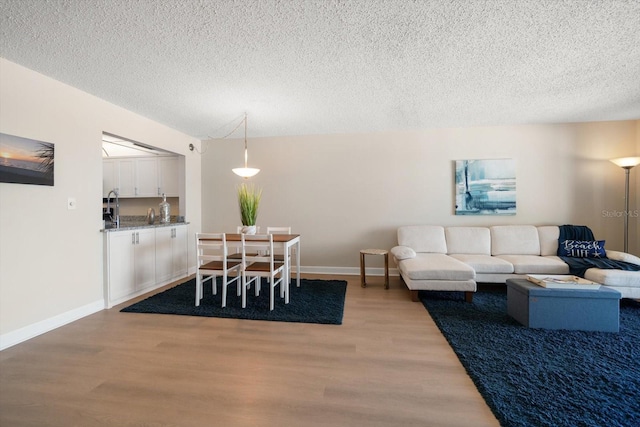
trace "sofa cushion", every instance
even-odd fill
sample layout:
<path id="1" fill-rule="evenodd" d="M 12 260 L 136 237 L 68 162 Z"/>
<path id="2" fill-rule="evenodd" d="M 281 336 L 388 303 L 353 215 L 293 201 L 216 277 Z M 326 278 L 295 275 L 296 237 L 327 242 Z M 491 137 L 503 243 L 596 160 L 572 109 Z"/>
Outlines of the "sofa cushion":
<path id="1" fill-rule="evenodd" d="M 416 256 L 416 252 L 411 248 L 406 246 L 396 246 L 391 249 L 391 251 L 392 255 L 398 260 L 402 260 L 406 259 L 413 258 Z"/>
<path id="2" fill-rule="evenodd" d="M 633 264 L 640 265 L 640 257 L 627 253 L 618 251 L 610 250 L 606 250 L 606 254 L 608 259 L 619 261 L 627 262 Z"/>
<path id="3" fill-rule="evenodd" d="M 511 225 L 507 226 L 494 226 L 490 227 L 491 237 L 491 247 L 492 255 L 540 255 L 540 246 L 537 227 L 528 225 Z"/>
<path id="4" fill-rule="evenodd" d="M 404 226 L 398 228 L 397 236 L 398 238 L 398 245 L 410 247 L 417 253 L 436 253 L 447 254 L 447 247 L 445 238 L 444 227 L 438 226 Z"/>
<path id="5" fill-rule="evenodd" d="M 548 256 L 557 255 L 559 234 L 560 230 L 558 226 L 538 226 L 537 229 L 539 238 L 540 246 L 540 254 L 543 256 Z"/>
<path id="6" fill-rule="evenodd" d="M 447 249 L 447 253 L 452 254 L 470 254 L 491 255 L 491 237 L 489 228 L 485 227 L 446 227 L 445 232 Z"/>
<path id="7" fill-rule="evenodd" d="M 569 274 L 569 266 L 559 258 L 554 256 L 518 255 L 499 255 L 497 257 L 506 261 L 513 265 L 515 274 Z"/>
<path id="8" fill-rule="evenodd" d="M 413 280 L 468 280 L 476 278 L 474 269 L 460 261 L 444 254 L 422 253 L 417 253 L 416 258 L 407 259 L 400 261 L 398 267 L 403 274 Z"/>
<path id="9" fill-rule="evenodd" d="M 514 268 L 512 264 L 502 259 L 488 255 L 470 254 L 450 254 L 449 256 L 459 260 L 472 267 L 477 274 L 502 273 L 514 273 Z"/>
<path id="10" fill-rule="evenodd" d="M 612 269 L 607 269 L 591 268 L 585 271 L 585 279 L 598 283 L 605 284 L 608 286 L 623 287 L 640 287 L 640 271 L 628 271 Z"/>
<path id="11" fill-rule="evenodd" d="M 567 240 L 560 242 L 558 249 L 558 256 L 585 258 L 606 258 L 605 244 L 605 240 L 597 241 Z"/>

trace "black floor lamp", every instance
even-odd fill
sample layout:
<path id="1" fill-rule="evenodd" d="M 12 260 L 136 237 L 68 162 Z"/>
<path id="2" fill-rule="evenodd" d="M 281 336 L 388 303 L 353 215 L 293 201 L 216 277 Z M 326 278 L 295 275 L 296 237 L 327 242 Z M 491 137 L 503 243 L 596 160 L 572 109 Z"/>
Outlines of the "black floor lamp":
<path id="1" fill-rule="evenodd" d="M 640 164 L 640 157 L 627 157 L 621 158 L 611 159 L 611 162 L 621 167 L 625 170 L 625 201 L 624 224 L 624 252 L 628 252 L 628 219 L 630 214 L 629 207 L 629 186 L 630 170 L 637 165 Z"/>

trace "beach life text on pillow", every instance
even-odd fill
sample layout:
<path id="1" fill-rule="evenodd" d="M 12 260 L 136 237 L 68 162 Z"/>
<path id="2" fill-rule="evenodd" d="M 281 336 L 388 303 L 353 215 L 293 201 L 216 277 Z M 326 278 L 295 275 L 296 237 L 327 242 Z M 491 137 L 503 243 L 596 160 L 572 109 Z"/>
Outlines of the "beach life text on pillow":
<path id="1" fill-rule="evenodd" d="M 597 241 L 567 240 L 565 240 L 560 243 L 559 248 L 558 255 L 568 257 L 591 258 L 606 258 L 605 244 L 605 240 Z"/>

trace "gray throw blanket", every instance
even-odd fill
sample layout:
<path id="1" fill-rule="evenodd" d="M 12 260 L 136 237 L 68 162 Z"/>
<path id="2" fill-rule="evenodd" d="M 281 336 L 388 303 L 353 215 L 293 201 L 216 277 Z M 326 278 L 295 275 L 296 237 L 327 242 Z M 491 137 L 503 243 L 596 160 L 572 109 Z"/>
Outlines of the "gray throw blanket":
<path id="1" fill-rule="evenodd" d="M 571 274 L 581 277 L 584 277 L 585 272 L 590 268 L 615 269 L 630 271 L 640 271 L 640 266 L 628 262 L 612 260 L 607 258 L 583 258 L 559 256 L 564 262 L 568 264 Z M 565 225 L 560 226 L 559 247 L 564 240 L 575 240 L 594 241 L 595 239 L 592 231 L 587 226 Z"/>

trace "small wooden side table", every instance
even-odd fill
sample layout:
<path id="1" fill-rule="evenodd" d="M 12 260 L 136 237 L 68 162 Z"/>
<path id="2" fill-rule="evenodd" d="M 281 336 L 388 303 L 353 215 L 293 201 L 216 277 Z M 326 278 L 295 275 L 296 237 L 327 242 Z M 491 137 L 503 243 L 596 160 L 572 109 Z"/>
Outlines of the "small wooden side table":
<path id="1" fill-rule="evenodd" d="M 385 281 L 384 285 L 385 289 L 389 289 L 389 279 L 388 256 L 388 251 L 381 249 L 364 249 L 360 251 L 360 260 L 361 282 L 361 286 L 366 288 L 365 265 L 365 255 L 380 255 L 384 256 Z"/>

